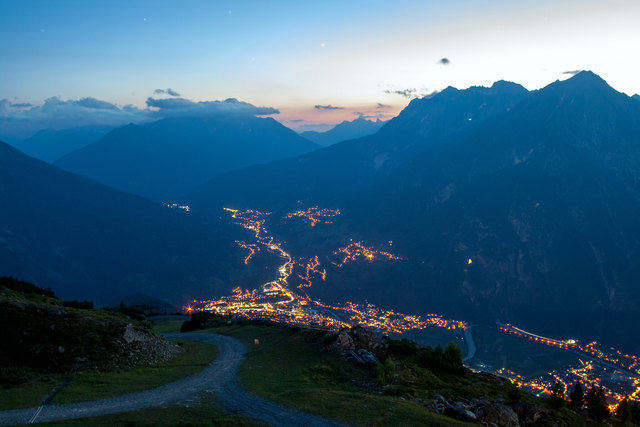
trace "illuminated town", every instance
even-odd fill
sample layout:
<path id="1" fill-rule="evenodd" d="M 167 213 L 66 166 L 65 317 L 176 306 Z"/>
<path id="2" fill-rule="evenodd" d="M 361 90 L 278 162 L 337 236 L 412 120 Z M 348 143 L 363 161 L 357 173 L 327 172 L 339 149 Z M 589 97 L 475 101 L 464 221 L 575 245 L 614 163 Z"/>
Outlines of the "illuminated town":
<path id="1" fill-rule="evenodd" d="M 304 211 L 299 210 L 288 214 L 283 218 L 289 219 L 296 218 L 301 218 L 308 222 L 311 227 L 315 227 L 319 223 L 333 223 L 326 218 L 331 218 L 340 215 L 340 211 L 337 209 L 320 209 L 317 205 Z"/>
<path id="2" fill-rule="evenodd" d="M 265 226 L 266 218 L 271 214 L 252 210 L 241 211 L 227 208 L 235 222 L 248 230 L 252 231 L 257 243 L 251 244 L 239 240 L 235 243 L 248 251 L 243 263 L 248 264 L 254 254 L 262 249 L 277 254 L 284 262 L 278 269 L 277 279 L 263 284 L 257 289 L 252 290 L 234 289 L 232 295 L 205 301 L 194 301 L 186 310 L 204 310 L 224 314 L 230 313 L 247 318 L 262 318 L 297 325 L 307 325 L 335 330 L 356 325 L 360 325 L 373 328 L 385 334 L 394 333 L 401 333 L 414 329 L 422 329 L 430 325 L 452 329 L 464 328 L 464 322 L 446 319 L 434 314 L 423 316 L 408 316 L 388 310 L 382 310 L 370 304 L 360 305 L 348 302 L 339 306 L 333 306 L 311 299 L 304 290 L 313 286 L 314 280 L 326 280 L 326 270 L 321 268 L 319 256 L 296 259 L 282 248 L 282 245 L 269 235 Z M 341 257 L 340 266 L 347 262 L 359 259 L 395 261 L 403 259 L 398 256 L 366 246 L 361 242 L 355 242 L 333 252 Z M 316 207 L 305 211 L 297 211 L 285 217 L 303 217 L 309 219 L 309 225 L 313 226 L 318 223 L 318 217 L 323 217 L 339 215 L 339 211 L 335 210 L 320 209 Z M 295 292 L 290 288 L 289 279 L 294 273 L 300 283 Z"/>
<path id="3" fill-rule="evenodd" d="M 374 248 L 365 246 L 362 242 L 352 242 L 347 246 L 339 249 L 332 254 L 340 257 L 339 262 L 335 262 L 333 263 L 339 267 L 341 267 L 348 262 L 352 262 L 361 259 L 365 259 L 369 261 L 372 261 L 378 258 L 389 260 L 402 260 L 402 257 L 383 251 L 375 250 Z"/>
<path id="4" fill-rule="evenodd" d="M 188 205 L 182 205 L 175 203 L 170 204 L 166 203 L 163 203 L 164 206 L 167 207 L 174 209 L 178 209 L 183 210 L 186 212 L 190 212 L 190 206 Z"/>
<path id="5" fill-rule="evenodd" d="M 528 378 L 507 369 L 498 369 L 496 372 L 519 383 L 521 387 L 535 394 L 549 394 L 557 380 L 568 386 L 572 386 L 579 380 L 583 385 L 603 387 L 607 396 L 612 412 L 620 401 L 627 396 L 631 399 L 638 399 L 640 395 L 640 357 L 623 353 L 619 350 L 612 348 L 607 349 L 594 341 L 584 345 L 573 339 L 562 341 L 540 336 L 529 332 L 509 324 L 498 324 L 498 328 L 502 332 L 520 337 L 544 345 L 568 351 L 579 356 L 579 366 L 568 366 L 563 370 L 554 370 L 544 375 L 534 378 Z M 483 366 L 486 371 L 487 366 Z"/>
<path id="6" fill-rule="evenodd" d="M 239 210 L 227 208 L 235 223 L 251 231 L 256 243 L 248 243 L 239 240 L 235 243 L 248 252 L 243 263 L 248 264 L 255 253 L 262 250 L 275 254 L 282 260 L 275 279 L 252 290 L 236 287 L 231 295 L 209 300 L 194 301 L 184 309 L 189 312 L 202 310 L 252 319 L 264 319 L 294 325 L 335 331 L 360 325 L 384 335 L 399 334 L 431 327 L 445 328 L 461 334 L 471 334 L 471 330 L 464 321 L 448 319 L 436 314 L 418 315 L 407 315 L 379 308 L 371 304 L 358 304 L 349 302 L 339 305 L 330 305 L 311 298 L 306 291 L 319 281 L 326 281 L 327 271 L 321 265 L 321 258 L 317 255 L 307 258 L 296 258 L 284 250 L 281 244 L 267 231 L 266 222 L 270 214 L 253 210 Z M 640 358 L 611 348 L 607 350 L 596 342 L 582 344 L 576 340 L 560 340 L 539 336 L 509 324 L 499 323 L 495 332 L 511 335 L 540 344 L 576 354 L 581 362 L 578 366 L 565 366 L 536 377 L 527 377 L 506 368 L 494 368 L 476 358 L 466 362 L 470 368 L 499 375 L 518 383 L 520 387 L 536 395 L 549 395 L 556 381 L 561 381 L 567 386 L 573 386 L 578 379 L 586 386 L 603 386 L 612 410 L 626 395 L 633 399 L 640 398 Z M 362 261 L 398 262 L 404 260 L 401 256 L 367 246 L 362 242 L 350 242 L 347 246 L 337 249 L 327 257 L 338 268 L 349 262 Z M 298 211 L 288 214 L 285 218 L 302 218 L 312 227 L 340 214 L 339 210 L 321 209 L 314 207 L 304 211 Z M 297 287 L 289 282 L 297 282 Z"/>

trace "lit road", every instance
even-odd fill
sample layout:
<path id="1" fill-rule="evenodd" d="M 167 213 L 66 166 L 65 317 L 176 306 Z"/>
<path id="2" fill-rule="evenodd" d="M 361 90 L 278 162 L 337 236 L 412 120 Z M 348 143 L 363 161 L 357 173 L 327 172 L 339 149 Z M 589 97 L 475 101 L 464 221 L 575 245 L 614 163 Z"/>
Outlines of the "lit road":
<path id="1" fill-rule="evenodd" d="M 210 343 L 218 347 L 218 357 L 201 372 L 156 388 L 106 399 L 60 405 L 47 405 L 34 408 L 0 411 L 0 425 L 22 424 L 89 417 L 133 411 L 179 401 L 201 392 L 215 392 L 225 408 L 277 426 L 303 425 L 308 426 L 329 426 L 338 424 L 307 413 L 296 411 L 279 404 L 251 395 L 242 389 L 236 382 L 237 369 L 243 361 L 246 351 L 244 344 L 233 338 L 216 334 L 202 333 L 174 334 L 166 334 L 166 338 L 192 339 Z"/>

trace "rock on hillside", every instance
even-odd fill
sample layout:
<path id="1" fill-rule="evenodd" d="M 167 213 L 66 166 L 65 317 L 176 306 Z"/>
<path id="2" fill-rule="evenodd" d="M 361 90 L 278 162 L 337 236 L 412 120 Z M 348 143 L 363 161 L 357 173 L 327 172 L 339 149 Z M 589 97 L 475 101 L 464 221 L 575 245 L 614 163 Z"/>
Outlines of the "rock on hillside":
<path id="1" fill-rule="evenodd" d="M 0 354 L 0 366 L 13 367 L 27 367 L 35 370 L 49 372 L 64 372 L 84 368 L 96 368 L 100 369 L 133 367 L 164 362 L 180 351 L 179 347 L 138 324 L 131 322 L 128 318 L 101 310 L 79 309 L 64 307 L 61 300 L 44 296 L 29 296 L 4 288 L 0 288 L 0 322 L 3 326 L 0 334 L 3 350 Z"/>

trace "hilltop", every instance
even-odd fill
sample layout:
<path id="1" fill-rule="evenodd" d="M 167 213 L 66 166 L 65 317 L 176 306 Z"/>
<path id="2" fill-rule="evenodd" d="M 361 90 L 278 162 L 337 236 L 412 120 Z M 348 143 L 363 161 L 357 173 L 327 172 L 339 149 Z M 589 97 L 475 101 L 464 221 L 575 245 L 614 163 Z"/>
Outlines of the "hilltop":
<path id="1" fill-rule="evenodd" d="M 20 367 L 42 372 L 67 372 L 85 368 L 102 369 L 118 369 L 164 362 L 179 352 L 179 348 L 151 332 L 147 327 L 125 316 L 102 310 L 94 310 L 92 302 L 62 301 L 49 289 L 43 289 L 32 284 L 8 277 L 0 277 L 0 321 L 3 325 L 2 334 L 3 351 L 0 355 L 0 365 L 6 374 L 21 373 Z M 21 378 L 9 376 L 2 381 L 17 381 Z"/>

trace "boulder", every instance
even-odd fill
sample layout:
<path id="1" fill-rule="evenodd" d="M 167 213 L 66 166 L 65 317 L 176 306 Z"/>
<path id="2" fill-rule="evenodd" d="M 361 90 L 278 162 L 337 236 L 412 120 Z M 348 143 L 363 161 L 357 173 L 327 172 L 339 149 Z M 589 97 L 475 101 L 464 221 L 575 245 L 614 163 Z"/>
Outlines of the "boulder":
<path id="1" fill-rule="evenodd" d="M 434 400 L 435 403 L 441 403 L 445 405 L 448 405 L 448 403 L 446 399 L 441 395 L 435 395 Z"/>
<path id="2" fill-rule="evenodd" d="M 487 405 L 481 405 L 474 408 L 474 411 L 478 421 L 489 424 L 490 423 L 505 427 L 519 427 L 520 425 L 518 416 L 514 410 L 510 407 L 502 404 L 491 403 Z"/>
<path id="3" fill-rule="evenodd" d="M 341 331 L 339 335 L 338 336 L 337 343 L 340 348 L 344 350 L 354 350 L 355 346 L 352 339 L 346 331 Z"/>
<path id="4" fill-rule="evenodd" d="M 534 425 L 544 418 L 547 415 L 551 412 L 546 408 L 540 405 L 529 403 L 518 403 L 514 408 L 522 425 Z"/>
<path id="5" fill-rule="evenodd" d="M 446 415 L 452 418 L 462 421 L 471 422 L 476 421 L 477 417 L 473 412 L 450 405 L 450 406 L 445 407 L 444 411 L 444 415 Z"/>

